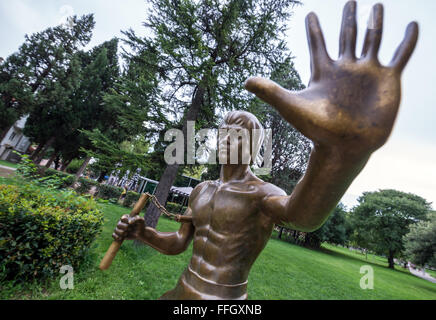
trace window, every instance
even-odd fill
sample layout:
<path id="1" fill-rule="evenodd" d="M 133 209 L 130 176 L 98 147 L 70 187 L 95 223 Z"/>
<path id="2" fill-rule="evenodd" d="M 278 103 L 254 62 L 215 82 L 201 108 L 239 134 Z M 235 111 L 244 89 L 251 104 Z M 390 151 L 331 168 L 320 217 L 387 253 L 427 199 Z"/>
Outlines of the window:
<path id="1" fill-rule="evenodd" d="M 10 141 L 13 141 L 14 137 L 15 139 L 16 133 L 14 132 L 13 131 L 9 138 Z"/>

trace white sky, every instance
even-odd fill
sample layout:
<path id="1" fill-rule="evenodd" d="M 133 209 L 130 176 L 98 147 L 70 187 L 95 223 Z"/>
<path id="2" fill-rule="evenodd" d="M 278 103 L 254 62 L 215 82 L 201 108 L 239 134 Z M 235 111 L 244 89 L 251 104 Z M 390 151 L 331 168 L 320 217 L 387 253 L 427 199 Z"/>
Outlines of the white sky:
<path id="1" fill-rule="evenodd" d="M 436 64 L 434 56 L 436 45 L 434 38 L 436 30 L 436 22 L 433 16 L 436 11 L 436 0 L 385 0 L 380 2 L 384 4 L 385 21 L 383 38 L 380 53 L 381 63 L 388 63 L 401 40 L 408 22 L 416 20 L 420 27 L 420 36 L 416 50 L 403 74 L 403 96 L 399 115 L 391 137 L 383 147 L 374 153 L 366 167 L 351 185 L 343 199 L 344 203 L 349 207 L 356 204 L 355 198 L 365 191 L 375 191 L 381 188 L 391 188 L 417 194 L 436 204 L 436 131 L 434 127 L 436 100 L 434 87 L 436 83 Z M 99 44 L 116 36 L 121 37 L 120 30 L 131 28 L 139 34 L 144 34 L 143 22 L 146 15 L 146 0 L 140 0 L 0 0 L 0 57 L 6 57 L 18 49 L 26 34 L 30 34 L 58 24 L 71 14 L 95 13 L 96 26 L 90 47 Z M 310 67 L 304 18 L 311 11 L 317 12 L 324 33 L 328 49 L 332 58 L 337 57 L 340 25 L 342 10 L 345 0 L 303 0 L 304 5 L 296 7 L 289 24 L 289 45 L 295 58 L 295 66 L 306 85 L 310 76 Z M 367 20 L 371 7 L 376 1 L 358 0 L 358 14 L 359 24 L 357 53 L 360 53 Z"/>

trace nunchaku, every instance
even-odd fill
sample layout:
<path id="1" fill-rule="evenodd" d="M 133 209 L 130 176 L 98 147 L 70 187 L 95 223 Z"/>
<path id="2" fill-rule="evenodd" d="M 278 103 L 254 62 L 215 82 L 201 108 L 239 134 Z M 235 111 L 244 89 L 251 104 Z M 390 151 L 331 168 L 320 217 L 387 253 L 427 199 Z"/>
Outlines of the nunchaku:
<path id="1" fill-rule="evenodd" d="M 192 217 L 188 216 L 176 215 L 169 212 L 157 201 L 156 197 L 148 193 L 143 193 L 138 200 L 130 214 L 130 217 L 134 217 L 138 215 L 142 210 L 146 204 L 149 199 L 151 198 L 160 211 L 166 215 L 173 218 L 178 222 L 183 223 L 192 221 Z M 124 239 L 120 240 L 114 240 L 101 261 L 99 267 L 100 270 L 107 270 L 111 265 L 114 259 L 124 240 Z"/>

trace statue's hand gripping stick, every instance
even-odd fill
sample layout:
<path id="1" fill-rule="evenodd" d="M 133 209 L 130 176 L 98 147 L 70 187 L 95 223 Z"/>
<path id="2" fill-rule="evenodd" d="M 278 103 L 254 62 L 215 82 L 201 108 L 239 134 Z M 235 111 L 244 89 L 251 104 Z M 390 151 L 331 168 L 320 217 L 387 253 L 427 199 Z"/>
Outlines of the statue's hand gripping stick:
<path id="1" fill-rule="evenodd" d="M 122 244 L 123 240 L 119 241 L 113 241 L 113 242 L 107 251 L 105 255 L 101 261 L 100 266 L 99 265 L 100 270 L 105 270 L 109 268 L 118 251 Z M 139 200 L 138 200 L 130 214 L 130 218 L 138 215 L 144 207 L 148 200 L 150 195 L 147 192 L 146 194 L 142 194 Z"/>

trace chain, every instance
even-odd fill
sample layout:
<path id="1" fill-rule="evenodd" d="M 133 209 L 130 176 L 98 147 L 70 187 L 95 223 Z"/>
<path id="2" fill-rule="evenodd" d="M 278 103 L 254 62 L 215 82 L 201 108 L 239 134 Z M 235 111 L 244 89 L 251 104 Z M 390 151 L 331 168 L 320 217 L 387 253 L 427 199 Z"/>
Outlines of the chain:
<path id="1" fill-rule="evenodd" d="M 152 195 L 148 193 L 146 193 L 153 203 L 161 212 L 162 213 L 170 218 L 172 218 L 178 222 L 189 222 L 193 219 L 190 217 L 183 216 L 179 214 L 174 214 L 168 211 L 167 210 L 158 200 L 155 195 Z"/>

